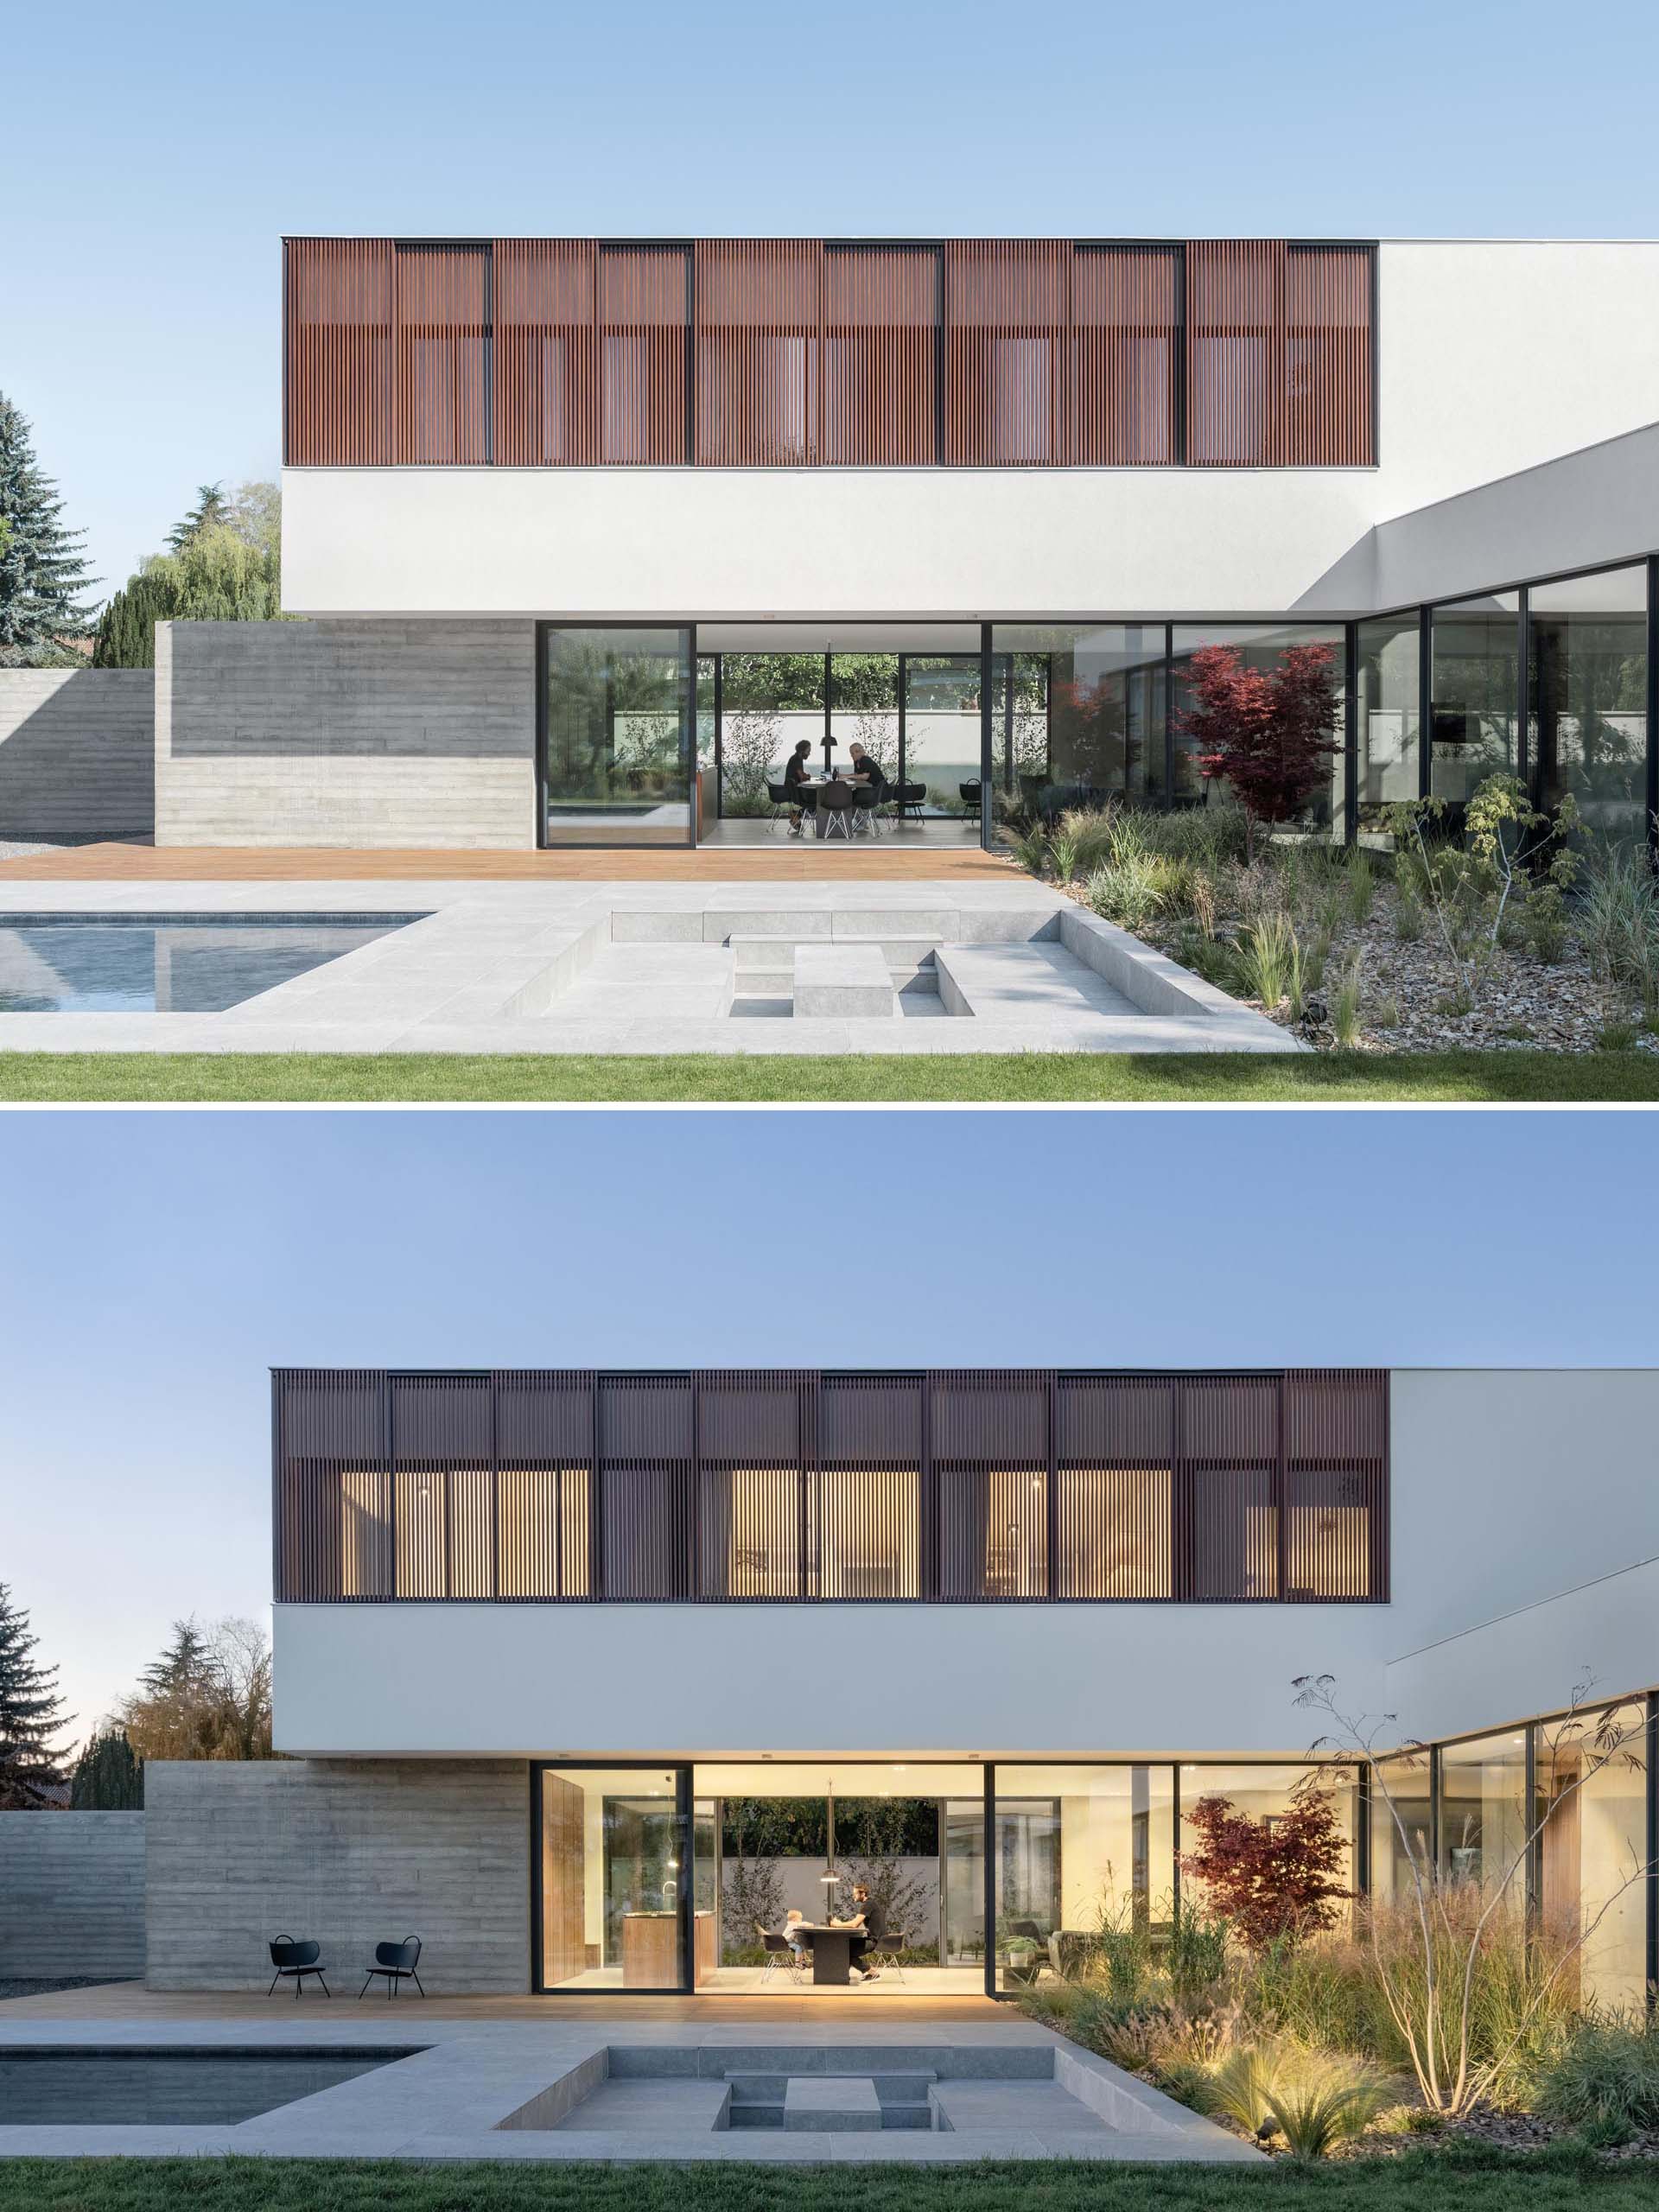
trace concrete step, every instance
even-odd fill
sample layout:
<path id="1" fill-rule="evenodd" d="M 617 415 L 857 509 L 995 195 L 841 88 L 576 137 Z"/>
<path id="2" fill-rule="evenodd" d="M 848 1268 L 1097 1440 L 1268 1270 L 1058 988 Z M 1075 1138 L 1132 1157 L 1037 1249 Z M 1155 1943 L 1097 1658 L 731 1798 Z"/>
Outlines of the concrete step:
<path id="1" fill-rule="evenodd" d="M 898 1017 L 892 973 L 875 944 L 818 940 L 797 945 L 794 963 L 794 1018 L 842 1018 Z"/>
<path id="2" fill-rule="evenodd" d="M 878 2132 L 882 2127 L 882 2113 L 874 2080 L 868 2077 L 791 2076 L 785 2099 L 784 2122 L 785 2132 Z"/>
<path id="3" fill-rule="evenodd" d="M 791 964 L 795 950 L 801 944 L 875 945 L 881 950 L 894 976 L 908 976 L 932 967 L 940 940 L 931 936 L 896 937 L 837 933 L 830 939 L 820 933 L 792 935 L 733 935 L 728 941 L 739 974 L 753 969 L 770 969 Z"/>

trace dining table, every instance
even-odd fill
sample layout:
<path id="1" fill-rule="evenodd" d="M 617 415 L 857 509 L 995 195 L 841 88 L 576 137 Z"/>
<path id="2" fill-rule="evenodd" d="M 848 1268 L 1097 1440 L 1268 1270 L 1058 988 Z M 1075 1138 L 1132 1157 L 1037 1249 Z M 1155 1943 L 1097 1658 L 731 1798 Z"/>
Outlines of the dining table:
<path id="1" fill-rule="evenodd" d="M 800 1923 L 794 1930 L 807 1943 L 812 1953 L 812 1980 L 817 1986 L 849 1986 L 850 1980 L 853 1939 L 863 1939 L 865 1932 L 861 1928 Z"/>
<path id="2" fill-rule="evenodd" d="M 816 793 L 823 790 L 829 784 L 837 784 L 858 790 L 867 786 L 871 779 L 864 775 L 849 775 L 802 779 L 801 788 Z M 828 823 L 831 810 L 815 804 L 812 810 L 815 836 L 822 841 L 828 833 Z"/>

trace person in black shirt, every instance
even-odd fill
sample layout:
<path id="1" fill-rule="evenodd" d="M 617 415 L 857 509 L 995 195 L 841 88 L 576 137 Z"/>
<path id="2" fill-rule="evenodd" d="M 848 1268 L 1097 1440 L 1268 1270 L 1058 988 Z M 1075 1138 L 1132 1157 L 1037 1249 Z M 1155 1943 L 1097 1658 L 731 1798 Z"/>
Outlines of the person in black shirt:
<path id="1" fill-rule="evenodd" d="M 859 1967 L 865 1980 L 880 1979 L 879 1970 L 861 1967 L 861 1960 L 870 1953 L 880 1949 L 887 1936 L 887 1929 L 886 1913 L 880 1904 L 871 1901 L 868 1886 L 861 1883 L 854 1885 L 853 1896 L 855 1918 L 852 1923 L 861 1931 L 853 1937 L 849 1948 L 851 1964 Z"/>
<path id="2" fill-rule="evenodd" d="M 855 780 L 861 779 L 856 803 L 862 810 L 873 815 L 887 794 L 888 786 L 881 766 L 861 743 L 855 741 L 850 747 L 851 772 Z"/>
<path id="3" fill-rule="evenodd" d="M 807 779 L 810 749 L 810 741 L 804 739 L 798 742 L 785 767 L 783 782 L 791 804 L 791 826 L 788 835 L 798 837 L 803 834 L 804 815 L 816 811 L 816 795 L 809 789 L 804 788 Z"/>

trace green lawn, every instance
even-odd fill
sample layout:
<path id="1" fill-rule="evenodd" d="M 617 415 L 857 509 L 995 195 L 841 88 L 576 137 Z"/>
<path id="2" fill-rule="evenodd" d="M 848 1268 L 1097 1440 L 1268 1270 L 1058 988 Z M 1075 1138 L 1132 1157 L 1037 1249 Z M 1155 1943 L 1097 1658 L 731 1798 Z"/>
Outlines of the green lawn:
<path id="1" fill-rule="evenodd" d="M 1024 1055 L 785 1057 L 340 1054 L 182 1055 L 0 1052 L 0 1102 L 640 1103 L 769 1102 L 1079 1102 L 1104 1103 L 1617 1103 L 1659 1101 L 1659 1055 L 1625 1051 L 1576 1057 L 1517 1050 L 1390 1056 Z"/>
<path id="2" fill-rule="evenodd" d="M 1243 2212 L 1256 2205 L 1292 2212 L 1579 2212 L 1587 2197 L 1610 2212 L 1651 2212 L 1659 2178 L 1654 2162 L 1592 2166 L 1570 2155 L 1517 2156 L 1480 2151 L 1440 2154 L 1414 2151 L 1399 2158 L 1302 2168 L 1284 2161 L 1260 2169 L 996 2163 L 966 2168 L 852 2167 L 793 2170 L 756 2164 L 567 2166 L 471 2164 L 429 2167 L 387 2162 L 311 2162 L 209 2158 L 0 2161 L 0 2212 L 495 2212 L 495 2208 L 558 2207 L 561 2212 Z"/>

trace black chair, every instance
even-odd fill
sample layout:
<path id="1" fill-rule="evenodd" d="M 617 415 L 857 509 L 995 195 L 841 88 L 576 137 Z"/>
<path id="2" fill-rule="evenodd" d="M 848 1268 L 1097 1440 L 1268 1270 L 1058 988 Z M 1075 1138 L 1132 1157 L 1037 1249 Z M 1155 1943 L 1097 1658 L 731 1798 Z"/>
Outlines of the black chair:
<path id="1" fill-rule="evenodd" d="M 790 814 L 798 812 L 804 817 L 810 817 L 813 810 L 815 794 L 810 791 L 798 791 L 792 794 L 786 785 L 768 780 L 766 786 L 768 798 L 772 808 L 772 824 L 774 834 L 780 824 L 786 828 L 791 827 Z"/>
<path id="2" fill-rule="evenodd" d="M 901 1929 L 887 1928 L 879 1940 L 872 1939 L 867 1949 L 862 1962 L 867 1974 L 873 1971 L 893 1975 L 897 1980 L 905 1979 L 899 1955 L 909 1946 L 908 1932 Z"/>
<path id="3" fill-rule="evenodd" d="M 901 784 L 896 791 L 900 820 L 922 821 L 928 787 L 925 782 L 906 781 Z"/>
<path id="4" fill-rule="evenodd" d="M 296 2002 L 300 1996 L 304 1979 L 313 1975 L 321 1982 L 325 1997 L 330 1997 L 320 1960 L 320 1942 L 311 1939 L 296 1939 L 283 1934 L 269 1943 L 270 1955 L 275 1971 L 267 1995 L 273 1993 L 280 1980 L 289 1978 L 294 1983 Z"/>
<path id="5" fill-rule="evenodd" d="M 855 812 L 853 824 L 855 833 L 861 830 L 880 837 L 879 809 L 888 801 L 890 794 L 886 783 L 861 787 L 855 785 Z"/>
<path id="6" fill-rule="evenodd" d="M 400 1942 L 384 1942 L 376 1945 L 375 1964 L 368 1969 L 359 1997 L 359 2002 L 376 1975 L 386 1978 L 388 2002 L 391 1999 L 402 1978 L 412 1979 L 423 2000 L 424 1991 L 416 1969 L 423 1944 L 419 1936 L 409 1936 Z"/>
<path id="7" fill-rule="evenodd" d="M 783 1935 L 768 1929 L 757 1921 L 754 1925 L 766 1955 L 762 1980 L 764 1984 L 781 1965 L 792 1980 L 798 1981 L 802 1979 L 803 1965 L 794 1948 Z"/>
<path id="8" fill-rule="evenodd" d="M 981 823 L 982 811 L 982 786 L 979 779 L 960 782 L 958 786 L 959 795 L 965 809 L 964 821 L 976 825 Z"/>
<path id="9" fill-rule="evenodd" d="M 852 823 L 859 795 L 850 782 L 831 781 L 823 785 L 816 794 L 818 814 L 825 818 L 823 832 L 824 838 L 838 834 L 850 841 Z"/>

